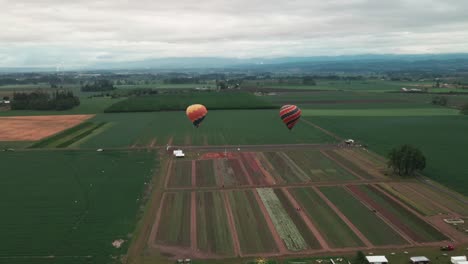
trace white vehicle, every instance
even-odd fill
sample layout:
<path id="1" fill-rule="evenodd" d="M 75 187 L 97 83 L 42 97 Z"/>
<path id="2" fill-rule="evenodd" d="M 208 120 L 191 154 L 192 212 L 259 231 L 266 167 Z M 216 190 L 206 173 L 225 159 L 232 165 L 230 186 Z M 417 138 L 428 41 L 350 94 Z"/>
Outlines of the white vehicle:
<path id="1" fill-rule="evenodd" d="M 173 155 L 177 158 L 185 157 L 185 155 L 182 150 L 178 149 L 179 150 L 174 150 L 173 153 Z"/>
<path id="2" fill-rule="evenodd" d="M 352 139 L 348 139 L 344 141 L 345 143 L 351 145 L 355 143 L 356 142 Z"/>

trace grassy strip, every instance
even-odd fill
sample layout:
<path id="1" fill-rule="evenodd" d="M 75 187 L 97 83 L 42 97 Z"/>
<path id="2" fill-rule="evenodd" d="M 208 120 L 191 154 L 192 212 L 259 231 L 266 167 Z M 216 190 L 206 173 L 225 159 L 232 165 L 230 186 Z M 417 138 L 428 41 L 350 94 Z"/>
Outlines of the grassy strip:
<path id="1" fill-rule="evenodd" d="M 260 188 L 256 189 L 272 220 L 279 235 L 285 244 L 288 249 L 292 251 L 299 251 L 304 250 L 308 248 L 308 246 L 298 229 L 283 207 L 280 201 L 271 188 Z"/>
<path id="2" fill-rule="evenodd" d="M 330 150 L 326 151 L 323 151 L 331 157 L 339 162 L 348 168 L 352 171 L 363 177 L 367 179 L 372 179 L 376 178 L 373 175 L 369 174 L 367 170 L 363 169 L 356 164 L 346 158 L 336 151 L 334 150 Z"/>
<path id="3" fill-rule="evenodd" d="M 217 185 L 215 172 L 214 169 L 214 165 L 213 160 L 197 160 L 196 163 L 196 185 L 199 187 L 212 187 Z"/>
<path id="4" fill-rule="evenodd" d="M 362 186 L 364 185 L 358 187 L 375 201 L 381 205 L 394 215 L 399 220 L 406 225 L 420 237 L 421 241 L 417 242 L 425 242 L 440 241 L 448 238 L 445 236 L 430 225 L 403 207 L 393 200 L 389 198 L 380 192 L 374 187 L 370 186 Z"/>
<path id="5" fill-rule="evenodd" d="M 385 183 L 381 183 L 377 185 L 381 190 L 382 190 L 406 205 L 419 213 L 426 216 L 433 215 L 428 209 L 417 205 L 416 203 L 409 199 L 401 193 L 396 190 L 391 186 Z"/>
<path id="6" fill-rule="evenodd" d="M 94 126 L 94 124 L 90 122 L 84 122 L 80 124 L 71 128 L 54 135 L 46 138 L 30 146 L 29 148 L 41 148 L 46 147 L 52 145 L 56 142 L 61 140 L 66 137 L 73 134 L 85 129 L 87 129 L 93 126 Z"/>
<path id="7" fill-rule="evenodd" d="M 269 252 L 276 252 L 278 251 L 277 247 L 260 208 L 252 192 L 250 191 L 231 191 L 229 194 L 229 200 L 231 204 L 242 253 L 247 254 L 251 254 Z"/>
<path id="8" fill-rule="evenodd" d="M 175 160 L 174 163 L 168 184 L 168 187 L 184 187 L 191 186 L 191 179 L 192 161 L 190 160 Z"/>
<path id="9" fill-rule="evenodd" d="M 321 187 L 320 190 L 331 202 L 335 204 L 338 208 L 369 240 L 373 244 L 378 246 L 383 245 L 397 245 L 406 244 L 406 241 L 382 220 L 375 215 L 375 213 L 370 210 L 358 200 L 341 187 Z"/>
<path id="10" fill-rule="evenodd" d="M 302 206 L 302 208 L 308 215 L 320 231 L 330 245 L 335 248 L 363 246 L 363 243 L 357 236 L 335 212 L 310 188 L 292 188 L 288 190 Z"/>
<path id="11" fill-rule="evenodd" d="M 233 245 L 229 227 L 227 226 L 228 222 L 222 195 L 221 197 L 221 192 L 198 192 L 196 198 L 197 196 L 197 232 L 198 248 L 205 252 L 210 252 L 223 255 L 233 255 Z"/>
<path id="12" fill-rule="evenodd" d="M 314 249 L 318 249 L 321 248 L 319 243 L 313 234 L 309 229 L 307 225 L 302 219 L 299 214 L 283 192 L 279 189 L 274 189 L 274 192 L 291 219 L 292 219 L 294 223 L 309 246 Z"/>
<path id="13" fill-rule="evenodd" d="M 275 109 L 279 107 L 277 105 L 262 99 L 252 94 L 243 92 L 191 92 L 187 93 L 163 94 L 152 96 L 136 97 L 132 97 L 108 107 L 105 112 L 109 113 L 114 112 L 143 112 L 166 111 L 172 111 L 185 110 L 189 105 L 197 103 L 205 105 L 210 110 L 237 109 Z"/>
<path id="14" fill-rule="evenodd" d="M 57 144 L 57 148 L 62 148 L 67 147 L 76 142 L 86 137 L 107 123 L 103 122 L 98 124 L 97 124 L 74 137 L 58 145 Z"/>
<path id="15" fill-rule="evenodd" d="M 161 215 L 159 226 L 156 237 L 156 242 L 160 242 L 171 245 L 180 246 L 190 246 L 190 220 L 191 206 L 190 202 L 191 196 L 189 192 L 179 192 L 177 193 L 166 193 Z"/>

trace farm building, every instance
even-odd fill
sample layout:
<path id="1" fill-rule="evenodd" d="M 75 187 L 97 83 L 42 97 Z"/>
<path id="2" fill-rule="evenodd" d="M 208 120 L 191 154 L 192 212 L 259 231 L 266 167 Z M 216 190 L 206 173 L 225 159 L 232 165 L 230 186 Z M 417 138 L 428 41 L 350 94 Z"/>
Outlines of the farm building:
<path id="1" fill-rule="evenodd" d="M 414 264 L 428 264 L 430 261 L 427 257 L 423 256 L 415 256 L 410 258 L 410 262 Z"/>
<path id="2" fill-rule="evenodd" d="M 366 256 L 366 258 L 368 262 L 368 263 L 373 264 L 387 264 L 388 262 L 388 261 L 385 256 Z"/>

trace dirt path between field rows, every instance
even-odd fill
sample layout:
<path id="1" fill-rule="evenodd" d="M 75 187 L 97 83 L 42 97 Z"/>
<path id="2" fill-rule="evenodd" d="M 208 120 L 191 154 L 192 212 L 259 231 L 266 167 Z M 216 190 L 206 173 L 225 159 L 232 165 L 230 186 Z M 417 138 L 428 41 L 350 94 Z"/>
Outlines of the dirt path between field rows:
<path id="1" fill-rule="evenodd" d="M 229 227 L 232 237 L 233 243 L 234 255 L 237 256 L 242 257 L 241 249 L 240 248 L 240 244 L 235 223 L 234 217 L 231 206 L 228 199 L 229 199 L 227 191 L 223 191 L 223 201 L 225 206 L 228 219 L 228 223 Z"/>
<path id="2" fill-rule="evenodd" d="M 191 192 L 191 226 L 190 230 L 191 246 L 191 250 L 192 248 L 193 252 L 197 252 L 198 250 L 197 231 L 197 218 L 196 207 L 197 203 L 196 198 L 196 192 Z"/>
<path id="3" fill-rule="evenodd" d="M 276 229 L 270 216 L 257 191 L 258 190 L 254 190 L 252 191 L 254 195 L 258 205 L 261 210 L 264 217 L 266 221 L 270 231 L 277 246 L 280 255 L 288 254 L 288 251 L 279 234 Z"/>
<path id="4" fill-rule="evenodd" d="M 282 191 L 290 202 L 294 207 L 294 208 L 298 208 L 301 210 L 297 211 L 297 212 L 305 223 L 309 229 L 313 234 L 319 243 L 322 249 L 329 251 L 330 247 L 327 242 L 319 231 L 318 229 L 309 218 L 306 214 L 304 210 L 302 210 L 302 207 L 289 192 L 286 188 L 281 188 Z"/>
<path id="5" fill-rule="evenodd" d="M 347 224 L 348 226 L 358 237 L 365 245 L 366 247 L 371 248 L 375 246 L 360 232 L 360 231 L 343 213 L 339 210 L 337 206 L 330 201 L 316 186 L 312 187 L 312 188 L 328 206 L 339 216 L 341 220 Z"/>
<path id="6" fill-rule="evenodd" d="M 192 160 L 191 167 L 191 181 L 192 187 L 196 188 L 196 160 Z"/>

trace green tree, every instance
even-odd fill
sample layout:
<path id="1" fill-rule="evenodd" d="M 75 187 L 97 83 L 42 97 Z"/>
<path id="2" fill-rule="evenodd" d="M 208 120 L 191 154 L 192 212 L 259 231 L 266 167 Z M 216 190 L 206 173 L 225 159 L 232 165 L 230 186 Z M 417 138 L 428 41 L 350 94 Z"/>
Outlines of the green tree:
<path id="1" fill-rule="evenodd" d="M 461 108 L 461 109 L 460 113 L 464 115 L 468 115 L 468 103 L 466 104 L 464 104 Z"/>
<path id="2" fill-rule="evenodd" d="M 389 159 L 388 166 L 392 168 L 394 172 L 401 176 L 408 176 L 413 175 L 415 171 L 424 169 L 426 165 L 426 159 L 422 152 L 417 148 L 407 144 L 406 144 L 399 147 L 392 149 L 389 154 Z"/>
<path id="3" fill-rule="evenodd" d="M 448 100 L 446 96 L 434 96 L 432 100 L 432 104 L 436 105 L 445 106 L 448 104 Z"/>

